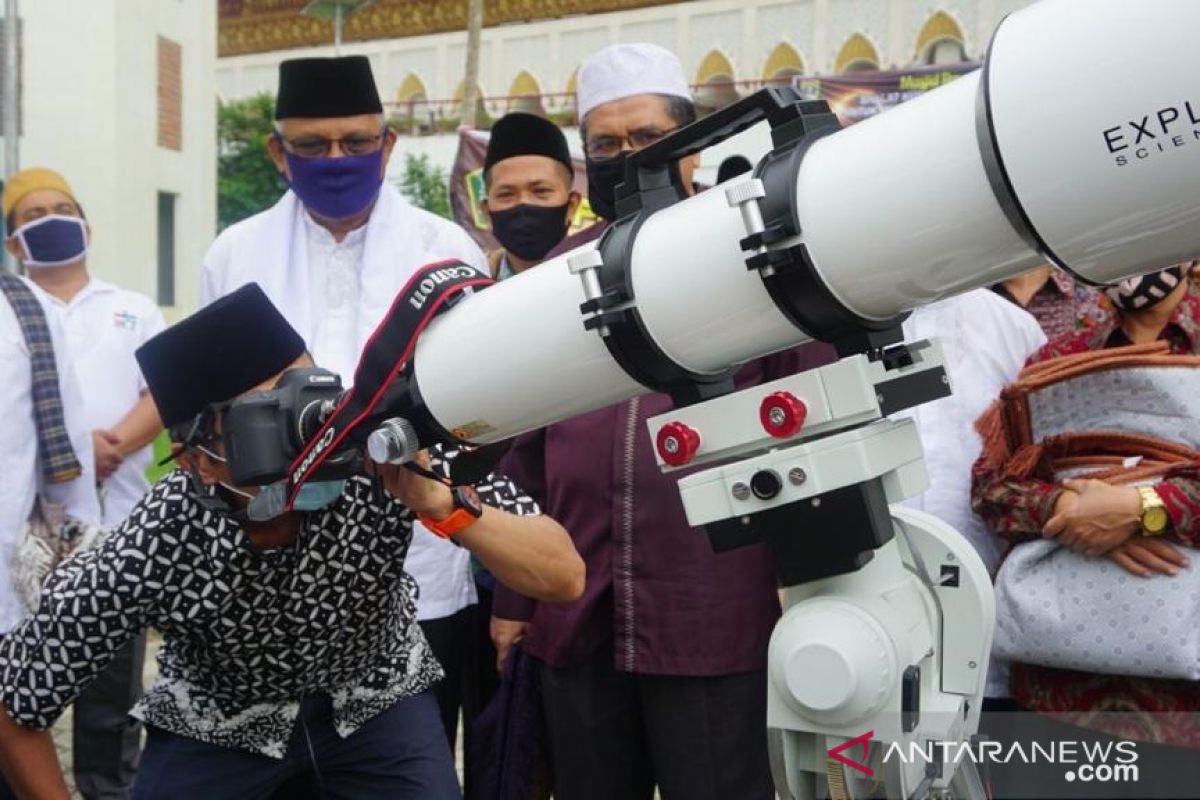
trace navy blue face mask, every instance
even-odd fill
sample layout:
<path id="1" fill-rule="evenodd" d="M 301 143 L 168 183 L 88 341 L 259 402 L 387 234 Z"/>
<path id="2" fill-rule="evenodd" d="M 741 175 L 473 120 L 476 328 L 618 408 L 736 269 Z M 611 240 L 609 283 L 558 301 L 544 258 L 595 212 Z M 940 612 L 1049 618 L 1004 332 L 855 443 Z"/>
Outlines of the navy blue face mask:
<path id="1" fill-rule="evenodd" d="M 352 217 L 367 209 L 375 200 L 382 186 L 383 149 L 361 156 L 303 158 L 286 151 L 284 153 L 290 174 L 290 187 L 307 208 L 325 218 L 336 220 Z"/>
<path id="2" fill-rule="evenodd" d="M 19 227 L 12 234 L 20 244 L 22 251 L 21 262 L 28 267 L 58 267 L 78 262 L 85 256 L 88 244 L 86 222 L 81 218 L 62 215 L 47 215 Z"/>

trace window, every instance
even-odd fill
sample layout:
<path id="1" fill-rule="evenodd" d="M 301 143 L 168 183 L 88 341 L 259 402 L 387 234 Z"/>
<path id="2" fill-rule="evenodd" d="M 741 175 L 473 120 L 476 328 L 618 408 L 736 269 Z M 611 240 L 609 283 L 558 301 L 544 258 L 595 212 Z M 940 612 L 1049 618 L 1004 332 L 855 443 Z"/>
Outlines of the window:
<path id="1" fill-rule="evenodd" d="M 954 64 L 966 61 L 966 56 L 962 42 L 949 38 L 936 41 L 929 46 L 924 59 L 925 64 L 935 66 Z"/>
<path id="2" fill-rule="evenodd" d="M 157 141 L 159 146 L 178 151 L 182 150 L 182 52 L 179 44 L 159 35 L 157 42 L 157 114 L 158 120 Z"/>
<path id="3" fill-rule="evenodd" d="M 157 301 L 160 306 L 175 306 L 175 207 L 177 195 L 172 193 L 158 192 L 157 228 L 158 237 L 157 260 Z"/>

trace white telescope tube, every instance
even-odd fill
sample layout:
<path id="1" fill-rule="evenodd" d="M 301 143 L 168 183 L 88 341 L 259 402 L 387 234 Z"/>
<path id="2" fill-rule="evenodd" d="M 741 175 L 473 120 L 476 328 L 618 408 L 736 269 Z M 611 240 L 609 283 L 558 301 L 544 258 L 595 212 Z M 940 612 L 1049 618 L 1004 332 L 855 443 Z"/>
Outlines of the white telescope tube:
<path id="1" fill-rule="evenodd" d="M 444 428 L 461 439 L 483 444 L 501 440 L 541 426 L 535 420 L 552 421 L 578 415 L 642 393 L 647 390 L 627 375 L 612 358 L 598 333 L 584 329 L 579 306 L 585 299 L 580 279 L 568 270 L 568 253 L 465 298 L 453 309 L 434 320 L 419 341 L 414 358 L 416 377 L 425 405 Z"/>
<path id="2" fill-rule="evenodd" d="M 825 283 L 845 307 L 868 319 L 882 319 L 1044 264 L 1046 259 L 1032 251 L 1013 228 L 990 187 L 978 141 L 975 110 L 979 81 L 979 71 L 816 142 L 802 162 L 796 188 L 796 206 L 805 241 Z"/>
<path id="3" fill-rule="evenodd" d="M 985 69 L 846 130 L 821 138 L 805 153 L 786 198 L 763 198 L 792 204 L 795 225 L 821 281 L 842 308 L 866 320 L 883 320 L 921 305 L 1014 275 L 1053 258 L 1085 278 L 1104 283 L 1200 255 L 1200 120 L 1200 94 L 1188 105 L 1200 55 L 1189 39 L 1200 26 L 1200 1 L 1042 0 L 1001 23 Z M 646 389 L 619 368 L 598 332 L 583 328 L 583 285 L 562 256 L 463 301 L 431 325 L 415 350 L 415 377 L 424 405 L 441 426 L 466 441 L 487 444 L 637 395 Z M 757 271 L 748 270 L 738 244 L 746 229 L 719 187 L 651 214 L 638 229 L 626 270 L 642 326 L 653 344 L 674 363 L 696 373 L 710 374 L 808 339 L 769 298 Z M 1150 152 L 1145 125 L 1169 129 L 1154 139 L 1165 148 Z"/>
<path id="4" fill-rule="evenodd" d="M 1095 283 L 1108 283 L 1199 256 L 1196 233 L 1200 220 L 1196 178 L 1200 155 L 1200 50 L 1187 39 L 1200 28 L 1200 3 L 1189 0 L 1139 0 L 1135 3 L 1074 1 L 1043 2 L 1008 17 L 995 32 L 986 70 L 989 107 L 1004 170 L 1022 207 L 1045 246 L 1063 266 Z M 1055 76 L 1075 76 L 1069 85 L 1063 85 Z"/>

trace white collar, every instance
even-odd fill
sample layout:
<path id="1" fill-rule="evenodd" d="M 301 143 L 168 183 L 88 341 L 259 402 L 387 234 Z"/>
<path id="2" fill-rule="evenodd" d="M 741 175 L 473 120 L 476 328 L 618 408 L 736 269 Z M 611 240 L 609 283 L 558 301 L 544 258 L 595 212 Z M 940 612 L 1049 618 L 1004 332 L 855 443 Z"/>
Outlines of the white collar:
<path id="1" fill-rule="evenodd" d="M 65 302 L 40 287 L 37 287 L 46 298 L 58 307 L 69 309 L 84 302 L 93 296 L 117 291 L 117 287 L 96 277 L 88 272 L 88 282 L 70 300 Z"/>
<path id="2" fill-rule="evenodd" d="M 303 219 L 307 238 L 312 242 L 327 247 L 335 248 L 340 247 L 359 247 L 364 243 L 374 210 L 365 223 L 359 227 L 348 232 L 341 242 L 337 242 L 330 231 L 315 221 L 305 208 L 301 204 L 301 215 Z"/>

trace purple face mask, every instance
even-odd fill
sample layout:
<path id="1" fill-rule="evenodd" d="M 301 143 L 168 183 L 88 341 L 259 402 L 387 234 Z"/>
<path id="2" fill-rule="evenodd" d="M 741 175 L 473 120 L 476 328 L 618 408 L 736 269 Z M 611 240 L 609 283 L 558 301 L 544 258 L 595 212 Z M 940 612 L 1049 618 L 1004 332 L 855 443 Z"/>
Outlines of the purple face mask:
<path id="1" fill-rule="evenodd" d="M 383 149 L 361 156 L 302 158 L 285 151 L 284 155 L 291 175 L 290 187 L 306 207 L 320 216 L 336 220 L 351 217 L 365 210 L 376 198 L 382 184 L 382 165 Z"/>

